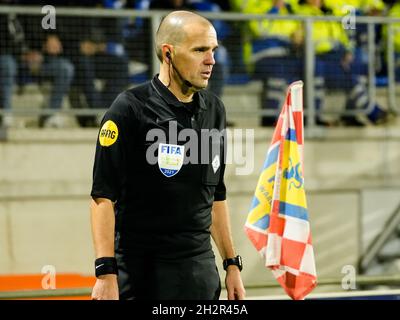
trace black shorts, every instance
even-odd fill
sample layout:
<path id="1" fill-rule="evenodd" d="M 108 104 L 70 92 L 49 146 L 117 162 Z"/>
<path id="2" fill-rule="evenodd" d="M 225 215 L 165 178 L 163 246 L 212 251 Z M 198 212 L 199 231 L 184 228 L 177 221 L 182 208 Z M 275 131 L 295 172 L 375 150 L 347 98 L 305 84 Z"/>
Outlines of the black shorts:
<path id="1" fill-rule="evenodd" d="M 120 300 L 219 300 L 221 289 L 219 274 L 215 262 L 215 256 L 210 257 L 210 254 L 177 260 L 161 260 L 152 258 L 138 257 L 128 257 L 120 253 L 116 253 L 119 273 L 118 278 Z"/>

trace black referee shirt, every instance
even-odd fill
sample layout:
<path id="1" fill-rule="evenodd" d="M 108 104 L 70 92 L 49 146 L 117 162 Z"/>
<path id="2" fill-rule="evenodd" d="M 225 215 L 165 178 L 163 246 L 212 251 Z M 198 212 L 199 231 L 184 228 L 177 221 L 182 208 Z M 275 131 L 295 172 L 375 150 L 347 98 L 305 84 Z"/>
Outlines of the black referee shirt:
<path id="1" fill-rule="evenodd" d="M 187 162 L 190 153 L 186 146 L 183 156 L 185 160 L 179 171 L 169 177 L 164 174 L 158 164 L 158 143 L 165 143 L 164 150 L 176 150 L 173 145 L 183 145 L 190 140 L 176 141 L 176 135 L 172 129 L 177 128 L 177 136 L 184 130 L 191 129 L 189 136 L 195 132 L 198 139 L 196 146 L 199 153 L 198 162 L 205 158 L 200 151 L 201 131 L 215 129 L 222 133 L 225 128 L 225 110 L 222 102 L 211 92 L 204 90 L 194 94 L 193 103 L 183 104 L 155 77 L 150 81 L 120 94 L 105 114 L 97 141 L 91 196 L 95 198 L 107 198 L 115 202 L 116 224 L 116 250 L 129 253 L 167 259 L 185 258 L 207 253 L 212 254 L 210 240 L 211 210 L 213 201 L 226 200 L 226 190 L 223 179 L 225 167 L 223 138 L 207 142 L 210 150 L 217 150 L 217 155 L 209 151 L 208 164 Z M 145 137 L 150 132 L 163 132 L 167 141 L 152 137 Z M 155 156 L 156 163 L 147 161 L 145 154 L 149 152 Z M 217 148 L 212 148 L 215 141 L 219 144 Z"/>

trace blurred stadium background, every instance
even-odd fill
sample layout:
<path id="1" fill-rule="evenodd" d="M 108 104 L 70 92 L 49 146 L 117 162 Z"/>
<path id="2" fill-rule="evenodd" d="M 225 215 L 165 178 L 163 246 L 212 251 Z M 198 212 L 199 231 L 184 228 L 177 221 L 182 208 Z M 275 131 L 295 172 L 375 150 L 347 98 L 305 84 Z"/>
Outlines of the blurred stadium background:
<path id="1" fill-rule="evenodd" d="M 52 8 L 42 6 L 52 4 L 39 1 L 1 0 L 0 8 L 0 298 L 45 297 L 88 298 L 94 281 L 93 270 L 94 255 L 89 220 L 89 196 L 95 143 L 101 116 L 119 92 L 151 78 L 159 66 L 153 51 L 153 35 L 162 17 L 172 8 L 185 8 L 197 11 L 212 20 L 218 32 L 220 44 L 210 88 L 225 102 L 230 129 L 251 128 L 255 129 L 254 170 L 250 175 L 237 176 L 235 163 L 227 167 L 226 177 L 235 244 L 245 263 L 243 278 L 249 297 L 273 298 L 283 293 L 244 234 L 243 227 L 257 181 L 273 131 L 274 122 L 289 82 L 300 79 L 305 83 L 304 99 L 306 112 L 305 169 L 306 188 L 318 275 L 320 284 L 310 296 L 345 296 L 350 291 L 356 296 L 367 290 L 369 296 L 378 296 L 389 290 L 394 298 L 399 298 L 400 277 L 400 124 L 399 118 L 400 70 L 400 1 L 356 0 L 341 1 L 293 0 L 203 1 L 111 0 L 59 1 L 52 3 L 56 11 L 55 29 L 52 28 Z M 356 274 L 354 289 L 352 274 Z"/>

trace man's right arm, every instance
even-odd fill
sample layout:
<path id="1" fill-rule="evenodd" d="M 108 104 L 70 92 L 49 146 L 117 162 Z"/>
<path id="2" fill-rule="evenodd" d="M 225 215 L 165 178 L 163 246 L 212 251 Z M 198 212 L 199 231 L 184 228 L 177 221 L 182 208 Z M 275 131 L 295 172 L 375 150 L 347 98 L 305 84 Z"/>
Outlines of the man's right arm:
<path id="1" fill-rule="evenodd" d="M 110 199 L 102 198 L 97 198 L 91 200 L 91 219 L 92 233 L 96 258 L 109 257 L 114 257 L 114 245 L 115 223 L 115 218 L 113 204 Z M 116 300 L 119 296 L 118 292 L 117 275 L 113 274 L 106 274 L 98 277 L 92 292 L 92 299 L 97 300 Z"/>
<path id="2" fill-rule="evenodd" d="M 127 149 L 132 147 L 132 140 L 134 136 L 129 127 L 136 118 L 130 113 L 131 107 L 131 102 L 126 93 L 122 93 L 115 100 L 103 118 L 96 145 L 95 161 L 93 167 L 93 179 L 92 188 L 90 194 L 93 200 L 91 202 L 91 222 L 93 239 L 96 258 L 96 272 L 97 280 L 93 289 L 92 298 L 97 299 L 118 299 L 117 271 L 117 265 L 114 257 L 115 225 L 115 219 L 114 202 L 119 199 L 127 178 L 127 154 L 129 153 Z"/>

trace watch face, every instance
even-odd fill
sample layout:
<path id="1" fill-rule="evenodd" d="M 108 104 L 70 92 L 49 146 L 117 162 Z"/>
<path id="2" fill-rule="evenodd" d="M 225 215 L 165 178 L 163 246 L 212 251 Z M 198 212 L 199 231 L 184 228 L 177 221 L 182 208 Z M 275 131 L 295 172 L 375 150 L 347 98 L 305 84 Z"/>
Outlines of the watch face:
<path id="1" fill-rule="evenodd" d="M 238 264 L 237 264 L 241 272 L 243 266 L 242 263 L 242 259 L 240 255 L 239 255 L 236 257 L 237 261 Z"/>
<path id="2" fill-rule="evenodd" d="M 241 256 L 238 255 L 237 257 L 238 265 L 241 271 L 242 267 L 242 260 Z"/>

